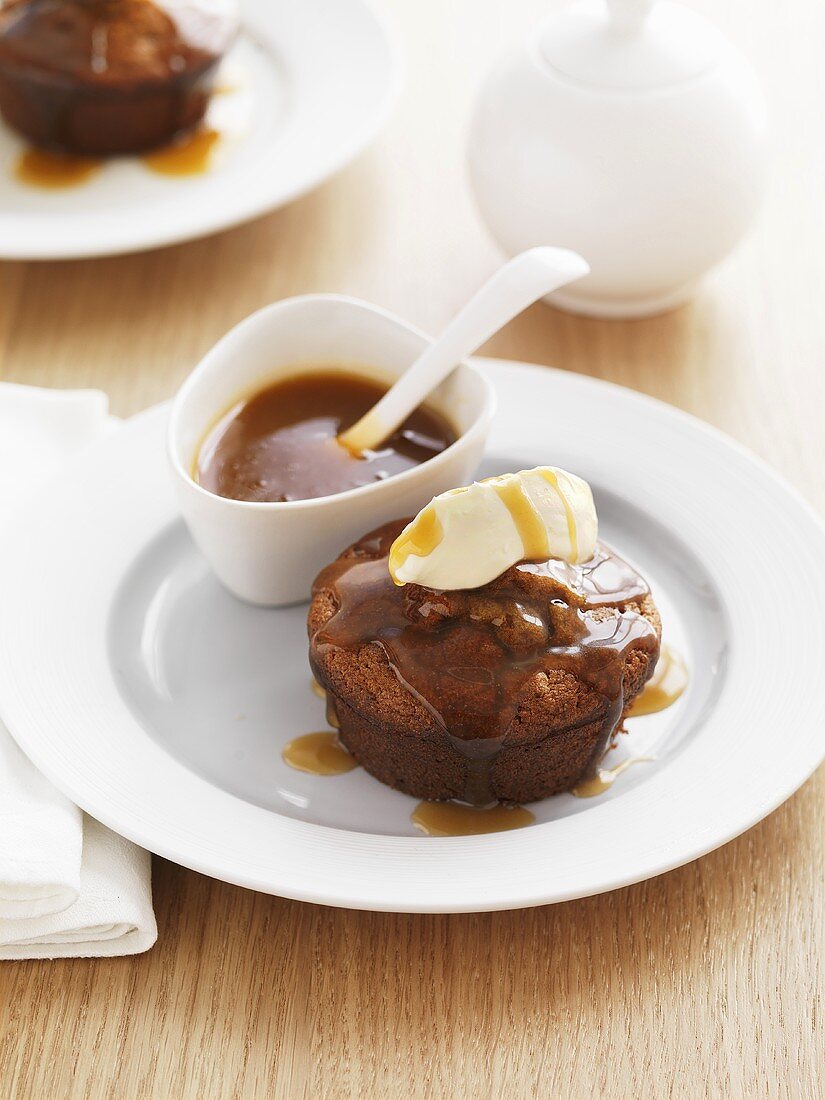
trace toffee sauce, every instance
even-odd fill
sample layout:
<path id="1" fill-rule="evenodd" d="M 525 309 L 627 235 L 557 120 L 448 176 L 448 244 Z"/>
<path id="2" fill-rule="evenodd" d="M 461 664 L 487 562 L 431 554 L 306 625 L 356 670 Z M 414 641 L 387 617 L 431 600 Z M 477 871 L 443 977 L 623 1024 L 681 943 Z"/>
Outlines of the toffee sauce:
<path id="1" fill-rule="evenodd" d="M 13 171 L 18 182 L 31 186 L 46 189 L 58 189 L 75 187 L 85 183 L 95 176 L 100 170 L 102 163 L 101 159 L 69 155 L 33 147 L 22 152 L 15 163 Z"/>
<path id="2" fill-rule="evenodd" d="M 143 155 L 142 160 L 146 167 L 159 174 L 171 176 L 188 176 L 206 173 L 210 169 L 221 134 L 216 130 L 205 126 L 201 126 L 181 136 L 170 143 Z"/>
<path id="3" fill-rule="evenodd" d="M 14 176 L 20 183 L 45 189 L 58 189 L 75 187 L 87 182 L 99 173 L 104 164 L 104 159 L 67 154 L 34 147 L 22 151 L 14 166 Z M 203 174 L 209 171 L 221 135 L 215 129 L 200 127 L 141 157 L 147 168 L 159 174 L 171 176 L 187 176 Z"/>
<path id="4" fill-rule="evenodd" d="M 499 804 L 483 808 L 478 808 L 454 802 L 424 802 L 419 803 L 411 815 L 411 820 L 416 827 L 428 836 L 460 836 L 477 835 L 510 830 L 525 827 L 535 822 L 535 816 L 531 811 L 519 806 L 512 807 Z"/>
<path id="5" fill-rule="evenodd" d="M 446 421 L 426 407 L 419 407 L 379 449 L 357 457 L 336 439 L 380 399 L 386 389 L 372 381 L 344 371 L 320 370 L 278 381 L 231 408 L 206 437 L 196 460 L 195 478 L 200 485 L 218 495 L 243 501 L 272 502 L 311 499 L 335 494 L 393 476 L 434 457 L 455 441 L 456 434 Z"/>
<path id="6" fill-rule="evenodd" d="M 602 794 L 609 789 L 620 775 L 634 764 L 655 761 L 654 757 L 643 756 L 628 758 L 610 769 L 598 768 L 595 774 L 582 780 L 573 787 L 571 793 L 580 798 L 594 797 Z"/>
<path id="7" fill-rule="evenodd" d="M 689 680 L 687 666 L 682 656 L 668 645 L 663 645 L 658 663 L 653 676 L 631 706 L 628 717 L 636 717 L 661 712 L 675 703 L 685 691 Z"/>
<path id="8" fill-rule="evenodd" d="M 359 765 L 340 742 L 335 730 L 308 733 L 292 740 L 283 748 L 282 755 L 285 762 L 294 769 L 316 775 L 326 776 L 343 774 L 352 770 Z"/>

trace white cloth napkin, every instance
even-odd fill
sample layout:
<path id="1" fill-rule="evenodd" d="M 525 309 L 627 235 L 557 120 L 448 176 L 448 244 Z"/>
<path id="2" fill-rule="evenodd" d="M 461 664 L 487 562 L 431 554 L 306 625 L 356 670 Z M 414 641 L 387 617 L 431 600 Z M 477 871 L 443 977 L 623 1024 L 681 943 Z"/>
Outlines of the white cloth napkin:
<path id="1" fill-rule="evenodd" d="M 112 956 L 143 952 L 155 943 L 157 932 L 151 899 L 150 855 L 85 815 L 49 783 L 26 758 L 0 722 L 0 959 Z M 105 394 L 95 391 L 51 391 L 0 382 L 0 540 L 13 522 L 14 503 L 79 449 L 114 428 Z"/>

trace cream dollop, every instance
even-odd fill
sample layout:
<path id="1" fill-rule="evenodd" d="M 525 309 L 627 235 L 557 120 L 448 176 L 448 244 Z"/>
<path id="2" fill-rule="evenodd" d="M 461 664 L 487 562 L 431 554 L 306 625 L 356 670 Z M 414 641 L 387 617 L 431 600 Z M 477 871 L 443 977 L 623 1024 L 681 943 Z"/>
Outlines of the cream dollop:
<path id="1" fill-rule="evenodd" d="M 389 550 L 389 571 L 396 585 L 415 583 L 441 590 L 469 589 L 484 585 L 521 560 L 561 559 L 574 564 L 589 560 L 596 550 L 597 518 L 590 487 L 586 481 L 557 467 L 543 466 L 526 471 L 489 478 L 436 496 L 403 530 Z"/>

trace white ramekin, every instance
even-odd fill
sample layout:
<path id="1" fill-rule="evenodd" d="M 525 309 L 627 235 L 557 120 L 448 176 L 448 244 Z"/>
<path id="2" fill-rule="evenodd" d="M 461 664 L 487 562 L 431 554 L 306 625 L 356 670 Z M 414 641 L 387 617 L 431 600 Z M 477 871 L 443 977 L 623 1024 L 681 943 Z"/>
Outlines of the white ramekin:
<path id="1" fill-rule="evenodd" d="M 179 505 L 194 539 L 221 581 L 238 597 L 254 604 L 277 606 L 306 600 L 316 573 L 352 541 L 383 522 L 416 513 L 433 495 L 469 482 L 480 460 L 496 403 L 492 385 L 473 367 L 463 362 L 433 394 L 429 404 L 448 418 L 459 434 L 457 441 L 431 460 L 390 478 L 331 496 L 301 501 L 265 503 L 229 500 L 203 489 L 191 477 L 199 448 L 210 428 L 239 400 L 277 379 L 317 368 L 351 370 L 390 384 L 426 346 L 427 336 L 387 312 L 355 299 L 334 295 L 309 295 L 280 301 L 251 315 L 226 334 L 195 368 L 173 401 L 169 427 L 169 453 Z"/>

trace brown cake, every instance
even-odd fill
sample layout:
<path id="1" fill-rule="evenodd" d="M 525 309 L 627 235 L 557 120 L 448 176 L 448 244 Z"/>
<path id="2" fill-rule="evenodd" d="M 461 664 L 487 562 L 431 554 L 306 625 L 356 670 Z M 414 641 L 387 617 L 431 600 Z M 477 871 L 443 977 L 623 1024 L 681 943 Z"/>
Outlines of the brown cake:
<path id="1" fill-rule="evenodd" d="M 652 674 L 659 653 L 660 619 L 646 583 L 631 567 L 600 542 L 592 560 L 578 567 L 558 560 L 519 563 L 482 588 L 445 593 L 413 584 L 396 587 L 389 574 L 386 555 L 406 520 L 386 524 L 348 549 L 316 578 L 308 620 L 311 666 L 337 717 L 342 742 L 368 771 L 390 786 L 427 800 L 458 799 L 475 804 L 530 802 L 566 790 L 593 773 L 636 697 Z"/>
<path id="2" fill-rule="evenodd" d="M 140 152 L 160 145 L 201 121 L 210 98 L 216 67 L 235 36 L 237 25 L 231 0 L 0 0 L 0 112 L 11 126 L 35 144 L 60 152 L 90 156 Z"/>

